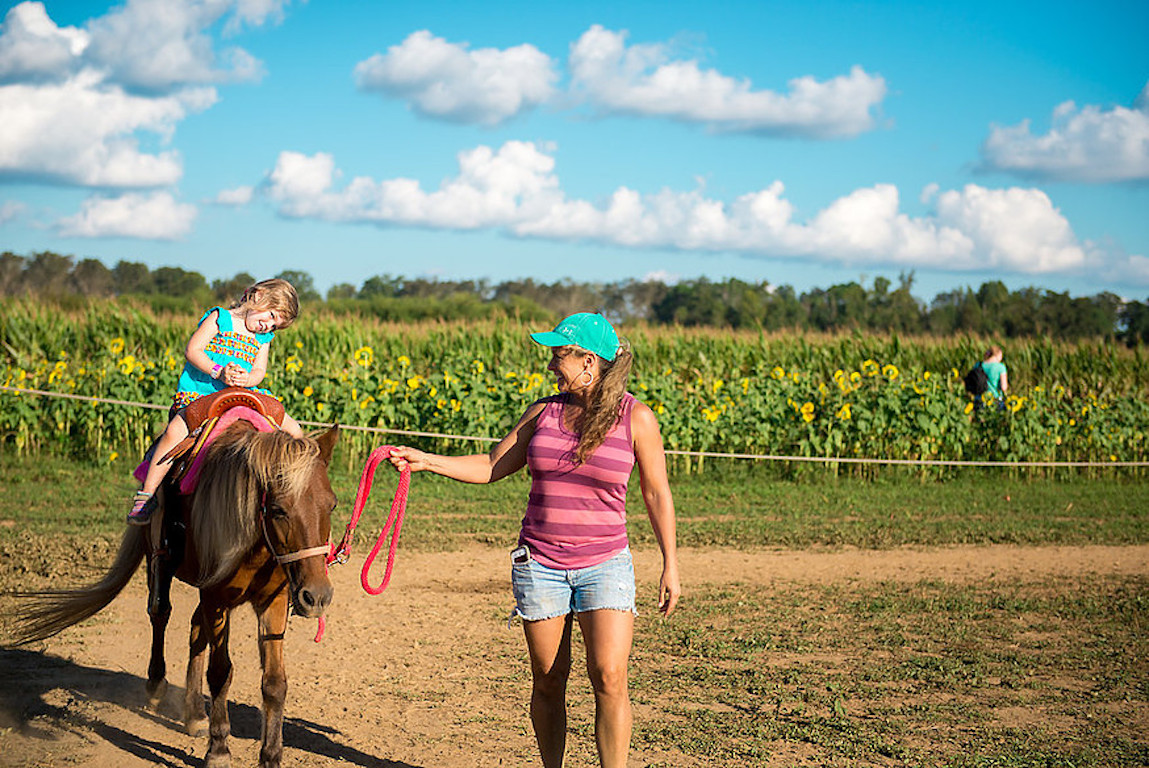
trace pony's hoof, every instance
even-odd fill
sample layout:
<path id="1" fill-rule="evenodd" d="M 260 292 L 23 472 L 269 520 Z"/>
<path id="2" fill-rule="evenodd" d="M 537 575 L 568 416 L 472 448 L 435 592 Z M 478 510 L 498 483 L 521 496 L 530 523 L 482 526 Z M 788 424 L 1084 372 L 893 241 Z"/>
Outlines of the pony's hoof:
<path id="1" fill-rule="evenodd" d="M 154 686 L 149 683 L 147 686 L 147 700 L 146 707 L 153 711 L 158 710 L 166 695 L 168 688 L 168 684 L 166 680 L 162 680 Z"/>
<path id="2" fill-rule="evenodd" d="M 230 753 L 225 753 L 221 755 L 208 755 L 205 760 L 205 768 L 231 768 Z"/>
<path id="3" fill-rule="evenodd" d="M 185 723 L 185 728 L 189 736 L 198 737 L 205 735 L 208 731 L 208 719 L 199 718 L 188 719 Z"/>

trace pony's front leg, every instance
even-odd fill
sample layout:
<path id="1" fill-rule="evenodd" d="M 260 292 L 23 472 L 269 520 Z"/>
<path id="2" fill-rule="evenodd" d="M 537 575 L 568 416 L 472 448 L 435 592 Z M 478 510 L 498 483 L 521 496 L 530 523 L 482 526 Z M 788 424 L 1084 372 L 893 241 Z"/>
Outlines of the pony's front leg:
<path id="1" fill-rule="evenodd" d="M 285 593 L 281 592 L 269 605 L 258 611 L 259 643 L 262 673 L 262 710 L 263 719 L 259 768 L 279 768 L 281 762 L 283 745 L 282 737 L 283 715 L 287 689 L 287 680 L 284 660 L 283 647 L 288 615 L 288 601 Z"/>
<path id="2" fill-rule="evenodd" d="M 228 746 L 228 739 L 230 735 L 230 722 L 227 697 L 232 677 L 233 669 L 228 649 L 230 626 L 230 611 L 225 608 L 208 608 L 201 599 L 203 626 L 208 637 L 209 653 L 206 677 L 210 695 L 209 722 L 209 743 L 205 761 L 206 768 L 230 768 L 230 752 Z"/>
<path id="3" fill-rule="evenodd" d="M 187 733 L 193 736 L 200 736 L 208 729 L 203 694 L 204 670 L 208 637 L 203 625 L 202 605 L 197 607 L 192 616 L 190 624 L 189 652 L 185 683 L 184 712 L 184 722 Z"/>

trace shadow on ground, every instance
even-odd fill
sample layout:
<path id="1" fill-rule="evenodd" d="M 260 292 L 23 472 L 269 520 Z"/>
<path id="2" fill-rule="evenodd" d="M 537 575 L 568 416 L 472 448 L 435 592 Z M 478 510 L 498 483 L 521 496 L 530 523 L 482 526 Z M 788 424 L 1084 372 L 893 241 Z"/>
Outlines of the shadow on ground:
<path id="1" fill-rule="evenodd" d="M 171 686 L 158 712 L 145 709 L 145 682 L 142 676 L 85 666 L 63 658 L 33 650 L 0 648 L 0 729 L 11 728 L 26 739 L 56 741 L 66 732 L 89 740 L 93 734 L 126 753 L 149 763 L 177 768 L 202 765 L 201 756 L 185 754 L 184 749 L 133 734 L 100 719 L 97 715 L 101 704 L 127 709 L 174 733 L 184 734 L 180 704 L 184 695 L 182 687 Z M 286 717 L 283 730 L 284 746 L 339 763 L 367 768 L 420 768 L 411 764 L 379 758 L 340 742 L 340 730 L 296 717 Z M 230 703 L 232 733 L 236 738 L 259 740 L 262 714 L 253 706 Z M 205 736 L 200 749 L 207 750 Z"/>

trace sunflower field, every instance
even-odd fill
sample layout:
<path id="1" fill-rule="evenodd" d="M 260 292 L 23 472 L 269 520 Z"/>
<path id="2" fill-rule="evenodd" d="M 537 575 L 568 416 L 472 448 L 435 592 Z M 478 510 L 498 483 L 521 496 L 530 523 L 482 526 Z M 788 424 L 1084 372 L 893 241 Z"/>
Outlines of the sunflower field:
<path id="1" fill-rule="evenodd" d="M 910 340 L 870 334 L 819 336 L 635 327 L 622 328 L 636 355 L 630 390 L 657 413 L 668 451 L 835 458 L 1129 462 L 1148 460 L 1149 374 L 1141 351 L 1103 342 L 1066 344 L 1037 339 L 1005 348 L 1011 388 L 1003 410 L 990 403 L 977 410 L 963 389 L 962 376 L 992 340 L 968 338 Z M 528 340 L 530 328 L 514 320 L 398 325 L 356 316 L 306 312 L 294 325 L 276 336 L 265 386 L 277 394 L 295 418 L 304 422 L 427 432 L 466 437 L 501 437 L 534 399 L 555 393 L 547 352 Z M 72 312 L 19 299 L 0 308 L 0 385 L 0 448 L 24 453 L 50 450 L 107 461 L 134 462 L 165 423 L 166 411 L 15 392 L 26 389 L 169 406 L 195 318 L 159 315 L 139 306 L 102 301 Z M 448 437 L 416 438 L 350 430 L 344 437 L 349 464 L 358 463 L 373 446 L 404 441 L 442 452 L 481 451 L 489 444 Z M 673 469 L 699 470 L 715 459 L 671 453 Z M 877 471 L 872 464 L 831 464 L 834 470 L 868 477 Z M 928 472 L 943 477 L 948 469 L 934 467 Z"/>

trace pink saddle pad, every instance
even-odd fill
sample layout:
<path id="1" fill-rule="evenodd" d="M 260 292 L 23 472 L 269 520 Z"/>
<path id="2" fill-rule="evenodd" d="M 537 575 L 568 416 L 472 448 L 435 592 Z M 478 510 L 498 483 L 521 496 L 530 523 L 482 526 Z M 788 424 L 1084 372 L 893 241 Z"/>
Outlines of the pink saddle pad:
<path id="1" fill-rule="evenodd" d="M 180 483 L 180 493 L 190 493 L 196 486 L 205 451 L 208 445 L 229 426 L 241 419 L 250 422 L 258 431 L 265 432 L 275 431 L 275 427 L 264 416 L 253 409 L 243 406 L 238 406 L 230 409 L 220 416 Z M 144 459 L 132 474 L 140 482 L 144 482 L 150 461 Z"/>

